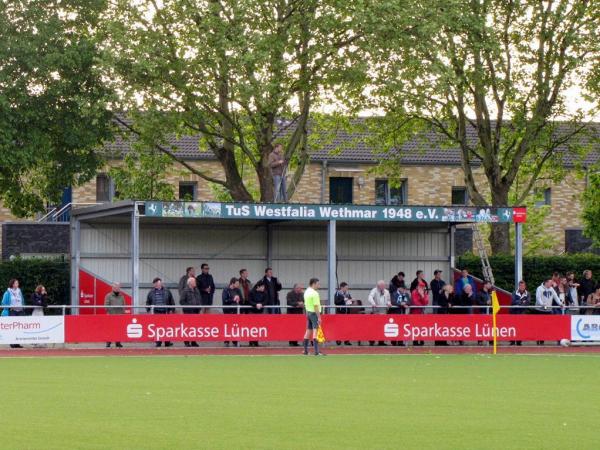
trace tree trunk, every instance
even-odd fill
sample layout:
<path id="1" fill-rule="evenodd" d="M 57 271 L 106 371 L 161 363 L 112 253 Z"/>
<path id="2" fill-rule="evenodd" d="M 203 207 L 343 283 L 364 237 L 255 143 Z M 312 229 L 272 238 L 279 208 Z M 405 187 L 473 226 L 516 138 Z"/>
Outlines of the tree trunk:
<path id="1" fill-rule="evenodd" d="M 270 168 L 266 166 L 261 162 L 257 171 L 258 178 L 259 182 L 260 192 L 260 202 L 274 202 L 274 186 L 272 174 Z"/>
<path id="2" fill-rule="evenodd" d="M 218 156 L 225 173 L 225 177 L 226 181 L 225 185 L 231 196 L 234 201 L 243 202 L 251 202 L 254 200 L 248 191 L 241 177 L 235 160 L 235 156 L 233 152 L 221 151 Z"/>
<path id="3" fill-rule="evenodd" d="M 490 231 L 489 238 L 492 254 L 496 255 L 501 254 L 511 254 L 511 249 L 509 233 L 510 227 L 510 223 L 493 223 L 490 227 Z M 504 185 L 496 187 L 492 187 L 491 191 L 492 197 L 492 206 L 497 207 L 504 207 L 508 206 L 508 195 L 509 187 Z"/>

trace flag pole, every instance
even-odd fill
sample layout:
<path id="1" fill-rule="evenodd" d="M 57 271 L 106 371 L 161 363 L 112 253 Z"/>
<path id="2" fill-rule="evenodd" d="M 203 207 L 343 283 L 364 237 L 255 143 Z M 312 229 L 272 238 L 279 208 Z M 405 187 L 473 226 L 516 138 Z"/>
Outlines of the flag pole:
<path id="1" fill-rule="evenodd" d="M 494 290 L 492 293 L 492 301 L 493 323 L 493 354 L 496 355 L 497 353 L 497 337 L 496 316 L 500 309 L 499 301 L 498 300 L 496 291 Z"/>

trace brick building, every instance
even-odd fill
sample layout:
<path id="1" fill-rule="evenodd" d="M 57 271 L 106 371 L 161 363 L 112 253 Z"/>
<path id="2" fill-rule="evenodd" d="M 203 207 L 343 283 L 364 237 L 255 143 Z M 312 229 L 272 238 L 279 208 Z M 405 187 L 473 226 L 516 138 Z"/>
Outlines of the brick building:
<path id="1" fill-rule="evenodd" d="M 323 148 L 311 153 L 310 161 L 291 201 L 297 203 L 336 203 L 410 205 L 457 205 L 470 203 L 464 183 L 459 150 L 425 142 L 436 142 L 435 137 L 421 138 L 408 142 L 393 156 L 399 160 L 399 177 L 403 180 L 400 187 L 392 187 L 386 177 L 379 175 L 373 170 L 385 155 L 373 150 L 368 144 L 369 140 L 341 131 Z M 568 173 L 562 182 L 554 184 L 541 184 L 537 187 L 543 192 L 543 203 L 551 206 L 548 229 L 557 243 L 556 252 L 570 251 L 570 240 L 580 246 L 574 250 L 580 250 L 582 245 L 579 199 L 586 185 L 585 169 L 597 162 L 600 157 L 600 150 L 593 148 L 584 161 L 577 161 L 565 151 L 563 161 Z M 75 203 L 91 203 L 111 201 L 114 196 L 114 187 L 106 171 L 112 164 L 119 164 L 119 157 L 128 151 L 130 143 L 118 138 L 114 143 L 108 146 L 108 154 L 119 156 L 108 161 L 106 167 L 97 174 L 96 178 L 85 185 L 73 188 L 69 200 Z M 214 200 L 215 193 L 208 182 L 192 174 L 179 164 L 174 164 L 166 177 L 181 198 L 191 198 L 195 200 Z M 216 177 L 223 176 L 222 168 L 211 152 L 201 151 L 198 147 L 198 140 L 193 137 L 186 137 L 173 141 L 179 157 Z M 16 220 L 8 210 L 0 205 L 0 222 L 8 222 Z M 485 182 L 484 174 L 479 167 L 473 167 L 479 185 Z M 575 169 L 577 165 L 584 167 L 583 171 Z"/>

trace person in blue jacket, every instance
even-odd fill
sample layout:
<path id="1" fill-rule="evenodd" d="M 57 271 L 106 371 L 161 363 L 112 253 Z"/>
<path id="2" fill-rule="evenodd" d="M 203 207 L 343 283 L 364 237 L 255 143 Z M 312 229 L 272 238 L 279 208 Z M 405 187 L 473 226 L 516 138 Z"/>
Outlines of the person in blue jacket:
<path id="1" fill-rule="evenodd" d="M 472 292 L 474 297 L 477 298 L 477 288 L 476 283 L 473 277 L 469 273 L 467 269 L 463 269 L 462 272 L 461 278 L 458 279 L 455 284 L 455 294 L 458 296 L 462 295 L 465 286 L 468 284 L 472 286 Z"/>
<path id="2" fill-rule="evenodd" d="M 2 312 L 2 316 L 21 316 L 25 315 L 24 303 L 25 304 L 23 295 L 19 287 L 19 281 L 16 279 L 11 279 L 9 282 L 7 291 L 3 294 L 1 305 L 3 307 Z M 19 344 L 11 344 L 10 348 L 22 348 Z"/>

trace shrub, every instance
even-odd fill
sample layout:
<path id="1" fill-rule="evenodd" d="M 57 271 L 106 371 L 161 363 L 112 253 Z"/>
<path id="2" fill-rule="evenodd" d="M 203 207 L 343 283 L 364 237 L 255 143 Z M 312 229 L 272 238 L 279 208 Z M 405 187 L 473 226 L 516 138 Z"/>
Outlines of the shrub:
<path id="1" fill-rule="evenodd" d="M 550 256 L 529 256 L 523 257 L 523 277 L 527 284 L 530 292 L 543 282 L 544 278 L 552 276 L 553 272 L 564 274 L 569 271 L 574 271 L 577 279 L 582 278 L 582 272 L 587 269 L 592 270 L 597 281 L 600 277 L 600 256 L 591 254 L 576 254 L 572 255 Z M 497 286 L 510 291 L 514 290 L 514 257 L 509 255 L 489 256 L 489 259 Z M 465 268 L 476 277 L 482 277 L 481 262 L 477 255 L 465 255 L 458 258 L 457 268 Z"/>
<path id="2" fill-rule="evenodd" d="M 0 262 L 0 287 L 2 295 L 7 287 L 10 279 L 15 278 L 19 280 L 20 286 L 27 304 L 31 295 L 34 291 L 37 285 L 41 284 L 46 287 L 48 294 L 48 302 L 55 305 L 66 304 L 70 304 L 70 276 L 69 263 L 62 258 L 56 259 L 34 258 L 17 258 L 13 260 Z M 47 314 L 60 314 L 60 310 L 48 310 Z"/>

